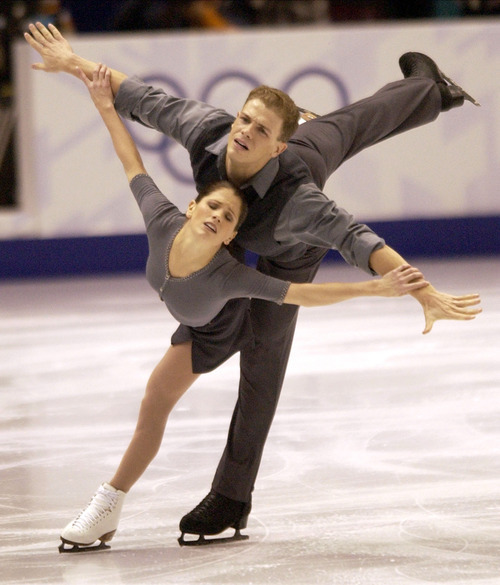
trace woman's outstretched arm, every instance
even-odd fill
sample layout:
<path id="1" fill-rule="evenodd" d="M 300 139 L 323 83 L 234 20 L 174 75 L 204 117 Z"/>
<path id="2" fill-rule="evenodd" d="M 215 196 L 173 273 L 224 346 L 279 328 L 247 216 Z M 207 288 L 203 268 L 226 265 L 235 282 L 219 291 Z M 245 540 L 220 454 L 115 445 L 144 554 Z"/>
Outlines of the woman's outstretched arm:
<path id="1" fill-rule="evenodd" d="M 116 111 L 114 105 L 110 81 L 111 73 L 110 69 L 99 63 L 94 70 L 90 80 L 80 68 L 78 71 L 80 77 L 86 86 L 94 103 L 102 118 L 110 134 L 117 155 L 122 163 L 129 182 L 135 176 L 142 173 L 146 173 L 141 156 L 132 138 L 125 125 Z"/>
<path id="2" fill-rule="evenodd" d="M 394 269 L 381 278 L 367 281 L 346 283 L 292 283 L 284 300 L 285 303 L 306 306 L 315 306 L 328 305 L 362 296 L 372 296 L 395 297 L 403 295 L 429 285 L 418 268 L 405 264 Z"/>
<path id="3" fill-rule="evenodd" d="M 306 306 L 318 306 L 332 304 L 362 296 L 400 297 L 407 294 L 418 295 L 420 291 L 428 290 L 431 297 L 440 296 L 439 310 L 430 308 L 425 315 L 432 315 L 432 323 L 426 322 L 426 329 L 423 333 L 428 333 L 434 321 L 439 319 L 470 320 L 483 311 L 478 307 L 481 297 L 477 294 L 471 294 L 456 296 L 439 293 L 424 278 L 422 273 L 416 268 L 407 264 L 403 264 L 383 274 L 381 278 L 367 281 L 348 283 L 323 283 L 319 284 L 311 283 L 292 283 L 284 299 L 284 303 Z M 446 311 L 442 308 L 446 304 Z"/>

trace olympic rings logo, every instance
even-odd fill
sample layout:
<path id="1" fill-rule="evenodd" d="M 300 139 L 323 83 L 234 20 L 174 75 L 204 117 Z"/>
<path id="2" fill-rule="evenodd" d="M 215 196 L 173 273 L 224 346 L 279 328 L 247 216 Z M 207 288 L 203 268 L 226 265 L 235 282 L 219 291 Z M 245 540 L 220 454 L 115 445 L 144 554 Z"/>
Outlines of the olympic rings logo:
<path id="1" fill-rule="evenodd" d="M 154 87 L 162 88 L 166 93 L 179 97 L 187 97 L 211 104 L 215 94 L 224 87 L 236 82 L 244 86 L 245 90 L 239 100 L 236 107 L 240 107 L 251 89 L 263 83 L 256 76 L 237 70 L 230 70 L 216 75 L 209 79 L 200 92 L 199 97 L 193 96 L 188 96 L 188 92 L 172 77 L 162 74 L 152 74 L 142 77 L 144 82 Z M 170 138 L 157 132 L 154 139 L 150 140 L 150 135 L 144 138 L 145 134 L 138 135 L 136 124 L 128 124 L 129 129 L 138 147 L 143 150 L 156 152 L 161 161 L 162 165 L 175 181 L 185 184 L 193 184 L 193 177 L 190 169 L 186 171 L 175 157 L 177 143 Z M 318 78 L 330 86 L 335 96 L 336 104 L 335 110 L 349 103 L 347 88 L 339 76 L 322 67 L 310 67 L 294 73 L 283 81 L 278 87 L 290 95 L 300 82 L 310 83 L 311 78 Z M 308 109 L 308 103 L 299 104 Z"/>

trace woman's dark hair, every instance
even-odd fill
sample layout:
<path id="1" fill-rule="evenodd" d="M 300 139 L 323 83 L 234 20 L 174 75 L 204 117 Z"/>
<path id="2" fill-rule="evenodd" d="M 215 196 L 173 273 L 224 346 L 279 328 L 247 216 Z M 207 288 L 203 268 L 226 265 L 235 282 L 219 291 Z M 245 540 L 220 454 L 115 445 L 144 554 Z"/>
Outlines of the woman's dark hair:
<path id="1" fill-rule="evenodd" d="M 217 181 L 219 182 L 212 183 L 206 186 L 199 191 L 195 201 L 197 203 L 214 192 L 221 189 L 228 189 L 239 199 L 241 204 L 240 208 L 240 212 L 236 226 L 237 231 L 246 218 L 248 211 L 248 207 L 245 196 L 241 190 L 230 182 L 228 181 Z"/>

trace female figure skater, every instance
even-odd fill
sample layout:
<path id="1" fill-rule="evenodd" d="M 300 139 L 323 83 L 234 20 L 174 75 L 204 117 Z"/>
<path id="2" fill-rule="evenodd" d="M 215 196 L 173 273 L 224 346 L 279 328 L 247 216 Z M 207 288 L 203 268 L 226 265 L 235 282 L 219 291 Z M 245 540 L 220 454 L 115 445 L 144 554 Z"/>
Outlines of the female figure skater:
<path id="1" fill-rule="evenodd" d="M 141 405 L 137 425 L 132 439 L 113 478 L 100 486 L 88 506 L 62 530 L 60 552 L 71 552 L 106 547 L 116 531 L 125 495 L 140 477 L 159 450 L 168 416 L 176 403 L 202 372 L 210 371 L 252 340 L 248 319 L 248 299 L 253 297 L 275 302 L 308 306 L 327 305 L 360 296 L 400 296 L 428 285 L 420 271 L 409 265 L 400 266 L 379 279 L 354 283 L 296 284 L 267 276 L 238 262 L 226 248 L 234 237 L 246 214 L 246 202 L 237 188 L 227 182 L 217 183 L 202 192 L 189 204 L 185 215 L 160 192 L 146 172 L 140 155 L 128 131 L 114 108 L 109 68 L 98 64 L 91 81 L 79 70 L 80 75 L 111 136 L 115 150 L 122 163 L 132 191 L 144 216 L 149 246 L 149 254 L 146 271 L 148 281 L 181 325 L 172 338 L 172 344 L 151 375 Z M 239 319 L 234 319 L 234 311 L 226 324 L 220 317 L 227 303 L 240 303 Z M 191 332 L 204 335 L 204 344 L 198 344 Z M 211 322 L 217 314 L 217 329 L 211 328 Z M 214 339 L 211 344 L 205 342 L 207 338 Z"/>

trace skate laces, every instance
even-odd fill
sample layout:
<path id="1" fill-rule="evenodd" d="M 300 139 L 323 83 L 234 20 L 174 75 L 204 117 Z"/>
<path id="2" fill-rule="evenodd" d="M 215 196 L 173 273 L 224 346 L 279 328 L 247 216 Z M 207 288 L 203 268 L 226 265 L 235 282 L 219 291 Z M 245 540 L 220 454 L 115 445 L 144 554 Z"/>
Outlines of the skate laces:
<path id="1" fill-rule="evenodd" d="M 209 521 L 221 521 L 224 523 L 233 518 L 238 516 L 243 506 L 241 502 L 235 501 L 215 492 L 210 492 L 193 511 L 192 513 L 199 517 Z"/>
<path id="2" fill-rule="evenodd" d="M 199 503 L 193 511 L 193 513 L 207 517 L 210 517 L 214 515 L 214 508 L 218 508 L 218 499 L 216 494 L 211 492 Z"/>
<path id="3" fill-rule="evenodd" d="M 94 525 L 105 516 L 109 514 L 115 507 L 119 496 L 118 492 L 114 492 L 101 487 L 100 487 L 86 508 L 80 512 L 80 513 L 73 523 L 73 527 L 82 530 L 88 529 Z"/>

